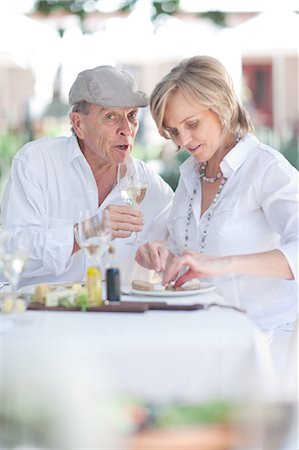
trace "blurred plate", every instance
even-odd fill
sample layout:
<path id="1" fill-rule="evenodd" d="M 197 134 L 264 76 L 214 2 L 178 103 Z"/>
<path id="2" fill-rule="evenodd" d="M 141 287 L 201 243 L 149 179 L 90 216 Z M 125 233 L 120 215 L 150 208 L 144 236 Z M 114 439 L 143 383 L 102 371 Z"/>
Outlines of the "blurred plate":
<path id="1" fill-rule="evenodd" d="M 192 289 L 188 290 L 188 289 L 176 291 L 168 290 L 160 286 L 155 287 L 152 291 L 145 291 L 134 289 L 123 289 L 123 293 L 129 295 L 143 296 L 158 297 L 181 297 L 192 296 L 208 292 L 214 290 L 215 286 L 209 283 L 201 282 L 199 289 Z"/>

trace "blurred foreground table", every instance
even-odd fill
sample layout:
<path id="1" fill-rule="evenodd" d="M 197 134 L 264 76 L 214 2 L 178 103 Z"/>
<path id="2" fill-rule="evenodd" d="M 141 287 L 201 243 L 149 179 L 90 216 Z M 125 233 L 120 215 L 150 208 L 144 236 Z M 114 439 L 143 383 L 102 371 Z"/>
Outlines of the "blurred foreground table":
<path id="1" fill-rule="evenodd" d="M 143 448 L 161 450 L 161 445 L 148 447 L 149 443 L 169 440 L 169 434 L 141 436 L 127 440 L 133 430 L 128 407 L 122 405 L 130 405 L 130 401 L 152 402 L 159 405 L 167 402 L 198 403 L 223 401 L 242 403 L 271 396 L 276 384 L 268 346 L 263 334 L 259 332 L 243 313 L 220 307 L 213 307 L 207 310 L 187 311 L 147 311 L 143 313 L 134 313 L 27 311 L 14 317 L 0 313 L 0 444 L 7 448 L 65 448 L 134 450 Z M 212 291 L 186 298 L 177 298 L 174 302 L 188 304 L 193 302 L 212 303 L 222 303 L 221 298 Z M 221 442 L 218 431 L 211 436 L 213 442 L 219 442 L 219 446 L 207 447 L 215 450 L 226 449 L 231 436 L 221 437 Z M 195 431 L 196 445 L 207 437 L 206 431 Z M 124 300 L 136 301 L 136 297 L 124 296 Z M 194 449 L 186 444 L 180 450 Z M 140 297 L 140 301 L 150 299 Z"/>

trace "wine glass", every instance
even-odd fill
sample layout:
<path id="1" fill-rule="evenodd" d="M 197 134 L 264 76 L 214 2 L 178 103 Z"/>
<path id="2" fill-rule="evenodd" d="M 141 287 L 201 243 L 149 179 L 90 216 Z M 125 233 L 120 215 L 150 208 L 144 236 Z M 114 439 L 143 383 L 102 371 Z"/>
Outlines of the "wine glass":
<path id="1" fill-rule="evenodd" d="M 30 246 L 29 236 L 25 230 L 18 235 L 11 231 L 0 229 L 0 252 L 2 265 L 5 278 L 9 281 L 12 286 L 13 290 L 16 290 L 22 272 L 24 268 L 25 263 L 29 254 Z"/>
<path id="2" fill-rule="evenodd" d="M 137 171 L 133 161 L 130 157 L 126 163 L 119 163 L 118 167 L 117 176 L 117 181 L 120 191 L 121 197 L 127 205 L 137 209 L 142 201 L 144 200 L 148 186 L 148 180 L 146 172 L 143 165 L 140 165 L 141 171 Z M 133 245 L 140 242 L 140 238 L 139 234 L 135 231 L 135 236 L 133 241 L 128 243 L 129 245 Z"/>
<path id="3" fill-rule="evenodd" d="M 93 214 L 88 210 L 80 211 L 80 220 L 77 226 L 76 233 L 76 239 L 80 248 L 84 249 L 85 252 L 92 265 L 99 266 L 103 256 L 108 249 L 112 238 L 112 230 L 110 216 L 108 210 L 104 210 L 102 214 L 98 211 Z"/>

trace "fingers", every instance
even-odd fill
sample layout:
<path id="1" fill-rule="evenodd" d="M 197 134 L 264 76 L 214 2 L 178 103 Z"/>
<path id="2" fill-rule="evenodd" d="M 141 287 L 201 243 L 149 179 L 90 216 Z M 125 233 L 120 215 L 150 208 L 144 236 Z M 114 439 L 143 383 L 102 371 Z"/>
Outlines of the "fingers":
<path id="1" fill-rule="evenodd" d="M 112 230 L 112 238 L 125 238 L 130 236 L 134 232 L 140 232 L 143 228 L 144 223 L 143 214 L 141 211 L 124 205 L 110 205 L 106 208 L 109 212 Z"/>
<path id="2" fill-rule="evenodd" d="M 200 273 L 195 269 L 197 269 L 195 257 L 196 253 L 190 251 L 185 253 L 180 256 L 176 256 L 172 255 L 172 256 L 168 258 L 165 272 L 163 278 L 163 284 L 165 285 L 169 283 L 175 279 L 180 270 L 184 267 L 188 267 L 187 271 L 176 280 L 175 286 L 180 286 L 187 281 L 195 277 L 200 276 Z"/>
<path id="3" fill-rule="evenodd" d="M 165 271 L 164 271 L 162 280 L 162 284 L 164 285 L 168 284 L 174 279 L 175 279 L 179 271 L 179 258 L 174 255 L 171 253 L 169 253 L 166 263 Z"/>
<path id="4" fill-rule="evenodd" d="M 135 258 L 136 262 L 142 266 L 148 269 L 152 269 L 159 273 L 165 270 L 166 259 L 168 255 L 168 251 L 164 242 L 158 241 L 152 241 L 142 246 L 137 250 Z"/>
<path id="5" fill-rule="evenodd" d="M 185 282 L 197 277 L 197 273 L 196 275 L 191 269 L 188 269 L 184 274 L 177 278 L 174 284 L 175 288 L 176 287 L 183 285 Z"/>

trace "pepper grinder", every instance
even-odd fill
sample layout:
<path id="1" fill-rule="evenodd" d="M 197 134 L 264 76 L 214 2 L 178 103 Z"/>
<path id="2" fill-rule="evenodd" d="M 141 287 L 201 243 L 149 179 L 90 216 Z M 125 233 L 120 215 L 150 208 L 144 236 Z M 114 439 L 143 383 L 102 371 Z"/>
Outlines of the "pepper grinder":
<path id="1" fill-rule="evenodd" d="M 106 276 L 107 296 L 107 300 L 114 302 L 114 301 L 119 302 L 120 300 L 121 291 L 120 286 L 120 273 L 118 268 L 116 267 L 112 267 L 115 265 L 110 261 L 112 261 L 115 253 L 114 247 L 110 244 L 109 251 L 110 262 L 109 266 L 111 266 L 106 269 Z"/>

